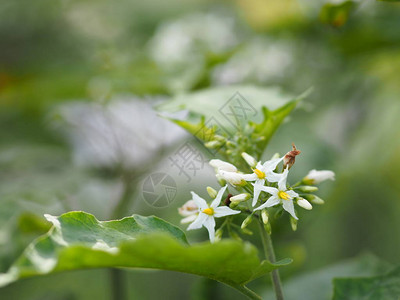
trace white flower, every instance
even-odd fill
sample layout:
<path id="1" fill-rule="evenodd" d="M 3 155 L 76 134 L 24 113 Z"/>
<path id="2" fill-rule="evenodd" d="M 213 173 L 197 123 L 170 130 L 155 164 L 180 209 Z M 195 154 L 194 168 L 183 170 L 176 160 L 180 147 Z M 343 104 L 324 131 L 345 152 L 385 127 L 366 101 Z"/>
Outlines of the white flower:
<path id="1" fill-rule="evenodd" d="M 318 184 L 326 180 L 335 180 L 335 174 L 333 171 L 327 170 L 321 170 L 319 171 L 314 169 L 312 170 L 311 170 L 303 180 L 303 182 L 305 182 L 309 184 Z"/>
<path id="2" fill-rule="evenodd" d="M 273 172 L 276 168 L 279 163 L 284 159 L 282 158 L 278 158 L 267 161 L 263 164 L 260 162 L 258 162 L 255 169 L 253 169 L 253 174 L 248 174 L 242 175 L 242 178 L 247 181 L 255 181 L 254 190 L 254 194 L 253 199 L 252 206 L 255 206 L 259 197 L 261 191 L 258 187 L 264 186 L 266 178 L 270 182 L 278 182 L 282 175 L 283 174 L 277 174 Z"/>
<path id="3" fill-rule="evenodd" d="M 192 222 L 197 218 L 198 212 L 198 207 L 195 202 L 196 201 L 190 200 L 186 202 L 182 207 L 178 208 L 178 212 L 181 216 L 186 217 L 181 220 L 181 224 L 186 224 Z"/>
<path id="4" fill-rule="evenodd" d="M 298 219 L 295 213 L 294 209 L 293 198 L 300 197 L 297 193 L 292 190 L 287 190 L 286 184 L 288 173 L 288 168 L 286 168 L 282 174 L 282 175 L 278 182 L 278 188 L 270 187 L 266 186 L 262 186 L 254 184 L 254 190 L 258 189 L 266 192 L 272 195 L 266 202 L 254 210 L 260 210 L 266 207 L 270 207 L 282 203 L 284 209 L 291 214 L 293 218 Z"/>
<path id="5" fill-rule="evenodd" d="M 198 229 L 202 227 L 202 226 L 206 227 L 209 233 L 210 242 L 214 242 L 215 238 L 215 218 L 217 218 L 240 213 L 240 211 L 233 210 L 226 206 L 218 207 L 221 201 L 223 195 L 227 187 L 227 185 L 219 190 L 216 198 L 212 201 L 211 205 L 207 205 L 206 201 L 193 192 L 192 191 L 193 200 L 198 207 L 198 215 L 195 221 L 188 226 L 187 230 Z"/>

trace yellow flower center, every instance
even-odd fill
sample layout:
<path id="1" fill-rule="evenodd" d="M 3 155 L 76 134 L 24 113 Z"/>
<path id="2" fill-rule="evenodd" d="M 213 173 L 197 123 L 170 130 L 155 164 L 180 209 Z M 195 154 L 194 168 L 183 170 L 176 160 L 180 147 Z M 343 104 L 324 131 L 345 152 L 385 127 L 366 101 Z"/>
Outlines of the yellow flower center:
<path id="1" fill-rule="evenodd" d="M 278 197 L 284 200 L 289 200 L 291 199 L 289 195 L 285 192 L 283 191 L 279 191 L 278 193 Z"/>
<path id="2" fill-rule="evenodd" d="M 256 175 L 257 175 L 259 179 L 264 179 L 265 177 L 265 173 L 258 169 L 255 169 L 253 170 Z"/>
<path id="3" fill-rule="evenodd" d="M 214 209 L 212 208 L 207 208 L 202 211 L 202 212 L 210 216 L 212 216 L 214 213 Z"/>

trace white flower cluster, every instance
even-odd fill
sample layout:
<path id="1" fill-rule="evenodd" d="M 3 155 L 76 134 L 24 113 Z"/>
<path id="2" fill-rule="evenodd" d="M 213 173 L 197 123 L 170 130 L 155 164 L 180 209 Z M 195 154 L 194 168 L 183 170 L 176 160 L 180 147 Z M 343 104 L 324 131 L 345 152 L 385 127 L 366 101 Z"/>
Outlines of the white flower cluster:
<path id="1" fill-rule="evenodd" d="M 238 214 L 243 211 L 239 210 L 234 210 L 229 207 L 235 208 L 240 202 L 244 202 L 253 197 L 251 205 L 252 209 L 250 216 L 246 218 L 245 222 L 257 211 L 262 211 L 261 214 L 264 223 L 268 222 L 268 214 L 265 208 L 282 205 L 282 208 L 290 214 L 294 223 L 298 218 L 295 212 L 294 204 L 308 210 L 312 209 L 312 204 L 298 193 L 309 193 L 317 190 L 317 188 L 310 185 L 319 183 L 328 179 L 334 180 L 334 172 L 325 170 L 321 171 L 313 170 L 297 184 L 291 187 L 287 185 L 287 180 L 291 164 L 285 164 L 285 156 L 280 158 L 273 158 L 263 163 L 258 161 L 247 153 L 242 153 L 242 157 L 251 168 L 253 172 L 248 174 L 240 172 L 237 167 L 230 163 L 217 159 L 210 160 L 210 165 L 215 168 L 216 176 L 219 181 L 223 186 L 218 193 L 212 188 L 207 188 L 208 193 L 214 199 L 210 205 L 202 198 L 193 192 L 192 193 L 193 198 L 178 210 L 180 214 L 185 217 L 182 221 L 182 223 L 194 222 L 189 225 L 188 230 L 201 228 L 202 226 L 206 227 L 209 232 L 211 243 L 215 240 L 215 218 Z M 233 196 L 229 194 L 226 199 L 224 205 L 220 206 L 221 200 L 227 188 L 226 182 L 238 189 L 252 190 L 252 195 L 245 193 Z M 306 194 L 311 202 L 318 204 L 323 204 L 322 199 L 310 194 Z M 270 195 L 265 201 L 259 197 L 262 191 Z M 278 174 L 277 167 L 283 161 L 284 171 Z"/>

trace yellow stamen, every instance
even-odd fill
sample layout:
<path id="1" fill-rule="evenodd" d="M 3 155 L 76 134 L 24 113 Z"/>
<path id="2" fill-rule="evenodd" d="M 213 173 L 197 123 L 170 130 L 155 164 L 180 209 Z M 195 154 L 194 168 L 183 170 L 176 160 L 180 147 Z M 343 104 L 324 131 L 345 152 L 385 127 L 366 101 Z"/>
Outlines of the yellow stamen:
<path id="1" fill-rule="evenodd" d="M 291 198 L 287 193 L 283 191 L 279 191 L 278 193 L 278 197 L 284 200 L 290 200 Z"/>
<path id="2" fill-rule="evenodd" d="M 210 207 L 211 208 L 207 208 L 202 211 L 204 213 L 210 216 L 212 216 L 214 213 L 214 209 Z"/>
<path id="3" fill-rule="evenodd" d="M 256 175 L 257 175 L 259 179 L 264 179 L 265 177 L 265 173 L 258 169 L 255 169 L 253 170 Z"/>

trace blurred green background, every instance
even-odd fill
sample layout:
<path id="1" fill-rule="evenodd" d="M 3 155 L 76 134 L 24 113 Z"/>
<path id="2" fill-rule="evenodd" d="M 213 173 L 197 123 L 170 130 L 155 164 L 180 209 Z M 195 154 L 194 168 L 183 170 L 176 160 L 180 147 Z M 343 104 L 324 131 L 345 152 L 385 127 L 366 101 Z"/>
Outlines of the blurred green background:
<path id="1" fill-rule="evenodd" d="M 123 114 L 124 106 L 110 110 L 110 114 L 122 122 L 103 123 L 101 106 L 117 107 L 121 100 L 132 104 L 129 109 L 180 94 L 210 87 L 235 84 L 249 84 L 259 86 L 278 86 L 288 93 L 299 94 L 311 86 L 315 89 L 305 102 L 278 131 L 267 149 L 266 158 L 276 152 L 287 153 L 293 141 L 301 151 L 292 176 L 299 179 L 311 169 L 332 169 L 336 174 L 336 182 L 325 183 L 319 195 L 327 202 L 310 212 L 302 212 L 298 230 L 294 232 L 284 223 L 273 234 L 279 257 L 294 257 L 294 263 L 283 270 L 284 282 L 366 252 L 372 253 L 390 264 L 399 264 L 400 240 L 400 117 L 400 3 L 364 1 L 344 1 L 332 4 L 303 0 L 256 0 L 216 1 L 196 0 L 144 1 L 2 0 L 0 6 L 0 270 L 4 272 L 34 238 L 47 231 L 48 225 L 42 216 L 46 213 L 57 215 L 70 210 L 86 210 L 101 220 L 110 219 L 117 199 L 125 192 L 136 201 L 125 209 L 125 214 L 155 214 L 178 225 L 180 219 L 176 209 L 189 199 L 189 191 L 216 184 L 211 171 L 186 185 L 183 177 L 175 175 L 178 185 L 178 196 L 170 206 L 162 209 L 149 206 L 141 197 L 141 180 L 164 165 L 171 148 L 180 146 L 188 137 L 172 126 L 168 139 L 157 131 L 168 123 L 146 122 L 155 115 L 135 116 L 133 121 Z M 108 270 L 89 270 L 20 281 L 0 290 L 1 299 L 110 299 Z M 226 287 L 189 275 L 158 271 L 127 271 L 125 279 L 132 299 L 204 299 L 243 299 L 240 295 Z M 191 240 L 205 240 L 204 232 L 189 233 Z M 265 278 L 256 282 L 256 290 L 269 283 Z M 144 139 L 141 126 L 153 128 Z M 117 150 L 110 135 L 121 143 Z M 152 156 L 143 158 L 143 152 L 149 152 Z"/>

